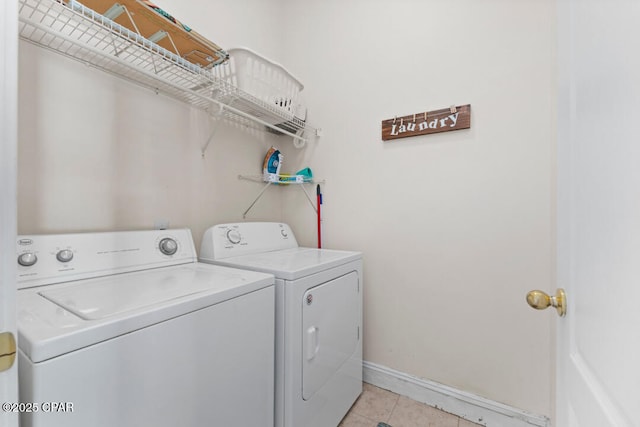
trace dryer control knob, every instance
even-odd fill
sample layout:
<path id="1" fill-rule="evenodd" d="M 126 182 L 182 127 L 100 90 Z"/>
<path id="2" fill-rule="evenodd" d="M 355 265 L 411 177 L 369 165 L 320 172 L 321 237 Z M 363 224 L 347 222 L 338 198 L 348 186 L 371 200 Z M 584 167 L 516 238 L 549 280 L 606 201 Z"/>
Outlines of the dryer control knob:
<path id="1" fill-rule="evenodd" d="M 64 249 L 59 251 L 56 255 L 57 260 L 64 263 L 68 262 L 72 260 L 74 255 L 73 251 L 68 249 Z"/>
<path id="2" fill-rule="evenodd" d="M 177 242 L 174 239 L 170 238 L 164 238 L 160 241 L 159 246 L 159 248 L 162 253 L 166 255 L 173 255 L 177 252 L 178 246 Z"/>
<path id="3" fill-rule="evenodd" d="M 237 244 L 241 242 L 242 235 L 236 230 L 227 230 L 226 236 L 229 242 L 233 244 Z"/>
<path id="4" fill-rule="evenodd" d="M 37 261 L 37 257 L 34 253 L 30 252 L 26 252 L 21 254 L 18 256 L 18 264 L 19 264 L 26 267 L 34 265 Z"/>

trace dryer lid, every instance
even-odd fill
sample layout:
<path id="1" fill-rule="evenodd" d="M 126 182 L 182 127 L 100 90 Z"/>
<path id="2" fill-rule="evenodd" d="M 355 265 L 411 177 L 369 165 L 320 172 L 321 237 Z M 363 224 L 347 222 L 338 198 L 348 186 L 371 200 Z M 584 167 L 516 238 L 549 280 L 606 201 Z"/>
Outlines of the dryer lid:
<path id="1" fill-rule="evenodd" d="M 278 278 L 289 280 L 294 280 L 354 261 L 362 258 L 360 252 L 298 247 L 289 249 L 259 253 L 228 258 L 214 261 L 218 264 L 274 274 Z"/>

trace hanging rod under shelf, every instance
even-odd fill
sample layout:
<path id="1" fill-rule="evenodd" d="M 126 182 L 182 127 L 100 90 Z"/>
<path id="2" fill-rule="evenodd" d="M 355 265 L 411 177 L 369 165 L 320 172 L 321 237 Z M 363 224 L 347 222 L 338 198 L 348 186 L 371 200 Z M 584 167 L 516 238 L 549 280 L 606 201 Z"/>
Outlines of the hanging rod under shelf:
<path id="1" fill-rule="evenodd" d="M 293 138 L 298 148 L 308 141 L 307 134 L 318 135 L 317 131 L 303 123 L 297 123 L 292 116 L 213 76 L 209 70 L 189 62 L 184 59 L 73 0 L 66 4 L 59 0 L 19 0 L 20 38 L 116 76 L 170 96 L 188 104 L 209 112 L 213 110 L 230 120 L 257 124 Z M 279 123 L 287 124 L 286 129 L 279 127 Z"/>

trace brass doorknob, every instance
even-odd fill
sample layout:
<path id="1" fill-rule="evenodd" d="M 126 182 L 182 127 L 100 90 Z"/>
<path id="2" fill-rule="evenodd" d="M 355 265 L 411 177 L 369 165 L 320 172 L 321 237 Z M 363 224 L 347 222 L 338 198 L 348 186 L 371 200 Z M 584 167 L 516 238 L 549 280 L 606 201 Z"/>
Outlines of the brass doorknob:
<path id="1" fill-rule="evenodd" d="M 12 333 L 8 332 L 2 332 L 0 335 L 0 372 L 7 370 L 12 367 L 15 360 L 16 354 L 16 342 L 14 337 Z"/>
<path id="2" fill-rule="evenodd" d="M 561 317 L 565 316 L 567 307 L 566 296 L 564 289 L 558 288 L 554 296 L 551 296 L 540 290 L 534 290 L 527 293 L 526 299 L 528 304 L 535 309 L 542 310 L 551 306 L 555 307 L 559 316 Z"/>

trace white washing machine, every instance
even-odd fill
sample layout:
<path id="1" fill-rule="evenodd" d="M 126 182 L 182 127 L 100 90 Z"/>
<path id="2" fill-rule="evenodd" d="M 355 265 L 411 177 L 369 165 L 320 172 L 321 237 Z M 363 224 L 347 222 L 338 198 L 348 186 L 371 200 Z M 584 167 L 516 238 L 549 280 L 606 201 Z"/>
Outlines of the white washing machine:
<path id="1" fill-rule="evenodd" d="M 238 268 L 271 273 L 276 276 L 276 427 L 336 427 L 362 391 L 362 258 L 360 252 L 353 252 L 299 247 L 293 233 L 288 225 L 279 223 L 238 223 L 216 225 L 205 232 L 202 243 L 200 261 Z"/>
<path id="2" fill-rule="evenodd" d="M 19 236 L 17 241 L 18 275 L 17 309 L 18 315 L 20 401 L 25 404 L 21 427 L 133 427 L 274 426 L 274 327 L 275 289 L 272 275 L 198 263 L 190 230 L 170 230 Z"/>

